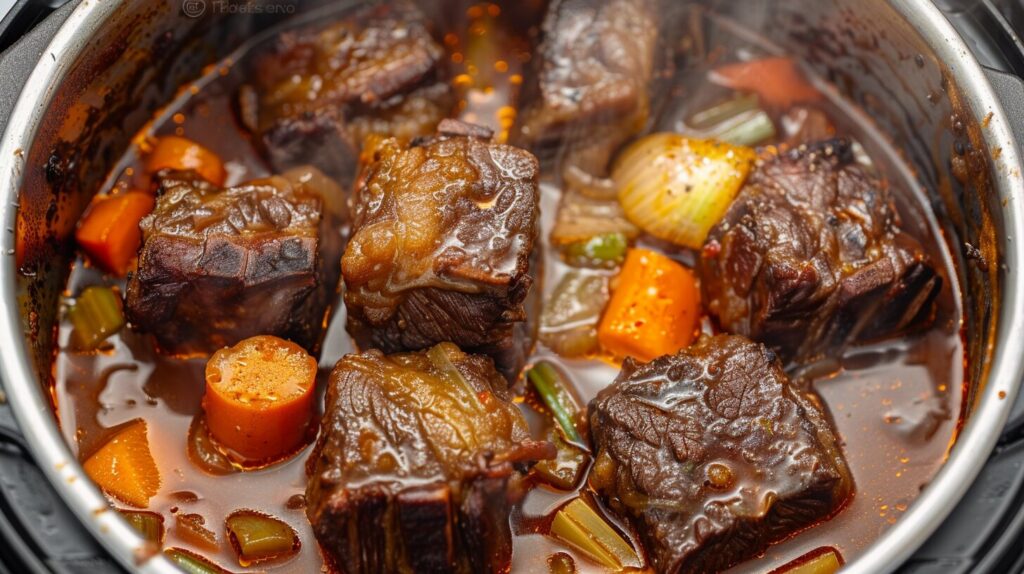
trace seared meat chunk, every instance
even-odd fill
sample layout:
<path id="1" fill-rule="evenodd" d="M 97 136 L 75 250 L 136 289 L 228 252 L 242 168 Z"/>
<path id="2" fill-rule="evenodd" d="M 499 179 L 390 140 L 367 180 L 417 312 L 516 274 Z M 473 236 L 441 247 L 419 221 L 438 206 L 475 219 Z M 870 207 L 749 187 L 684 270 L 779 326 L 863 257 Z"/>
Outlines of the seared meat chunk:
<path id="1" fill-rule="evenodd" d="M 656 0 L 553 0 L 544 19 L 536 73 L 528 89 L 530 102 L 523 115 L 517 143 L 545 157 L 566 144 L 577 154 L 571 162 L 595 173 L 603 172 L 612 153 L 624 142 L 643 128 L 649 112 L 649 89 L 654 69 L 659 17 Z"/>
<path id="2" fill-rule="evenodd" d="M 154 212 L 142 220 L 143 241 L 137 270 L 128 281 L 125 311 L 134 328 L 153 334 L 162 351 L 177 355 L 203 355 L 256 335 L 274 335 L 288 339 L 315 353 L 319 346 L 326 315 L 337 296 L 342 244 L 336 218 L 327 207 L 341 195 L 336 185 L 313 168 L 299 168 L 284 174 L 226 189 L 217 188 L 192 172 L 163 172 L 158 175 L 159 195 Z"/>
<path id="3" fill-rule="evenodd" d="M 589 480 L 614 510 L 629 518 L 642 539 L 656 571 L 674 573 L 717 572 L 763 551 L 768 545 L 836 512 L 852 492 L 852 481 L 833 434 L 818 407 L 792 387 L 771 350 L 740 336 L 722 335 L 704 338 L 688 349 L 641 364 L 627 358 L 619 377 L 593 400 L 588 411 L 597 458 Z"/>
<path id="4" fill-rule="evenodd" d="M 312 27 L 282 34 L 272 50 L 257 60 L 254 85 L 244 87 L 241 94 L 242 121 L 255 132 L 269 162 L 278 171 L 309 162 L 346 185 L 352 177 L 362 140 L 371 133 L 409 138 L 430 134 L 455 103 L 441 69 L 444 52 L 427 31 L 425 17 L 410 1 L 388 3 L 375 3 L 359 8 L 348 17 L 324 27 Z"/>
<path id="5" fill-rule="evenodd" d="M 701 283 L 708 308 L 724 329 L 769 344 L 784 360 L 809 361 L 824 353 L 841 351 L 848 343 L 896 334 L 933 316 L 933 301 L 941 286 L 941 280 L 919 242 L 901 230 L 889 188 L 855 163 L 848 140 L 831 140 L 801 147 L 764 160 L 755 169 L 722 220 L 709 232 L 700 261 Z"/>
<path id="6" fill-rule="evenodd" d="M 442 343 L 425 352 L 386 356 L 376 350 L 346 356 L 333 369 L 327 391 L 326 412 L 319 441 L 308 463 L 307 516 L 324 553 L 337 569 L 348 574 L 387 572 L 506 572 L 511 562 L 510 506 L 523 494 L 523 474 L 535 460 L 554 458 L 554 447 L 546 442 L 531 442 L 522 413 L 510 402 L 505 382 L 487 357 L 462 353 L 454 344 Z"/>
<path id="7" fill-rule="evenodd" d="M 532 250 L 538 234 L 538 161 L 529 153 L 511 146 L 492 143 L 489 129 L 445 119 L 434 136 L 414 141 L 409 146 L 396 139 L 381 141 L 354 197 L 352 236 L 342 261 L 349 331 L 361 348 L 377 348 L 387 352 L 423 349 L 448 340 L 469 351 L 491 355 L 502 372 L 513 380 L 524 363 L 533 339 L 527 308 L 532 279 Z"/>

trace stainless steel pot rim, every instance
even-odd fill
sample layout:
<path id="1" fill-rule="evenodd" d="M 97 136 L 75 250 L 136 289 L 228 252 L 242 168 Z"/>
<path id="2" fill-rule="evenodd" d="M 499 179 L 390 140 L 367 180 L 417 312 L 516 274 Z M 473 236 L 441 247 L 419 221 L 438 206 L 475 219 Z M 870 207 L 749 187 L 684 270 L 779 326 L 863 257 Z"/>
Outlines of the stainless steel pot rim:
<path id="1" fill-rule="evenodd" d="M 93 536 L 127 569 L 151 574 L 171 574 L 179 571 L 161 555 L 155 555 L 142 538 L 114 512 L 109 511 L 109 502 L 83 471 L 55 424 L 49 400 L 36 380 L 28 356 L 16 302 L 14 230 L 25 151 L 30 149 L 44 114 L 69 67 L 120 6 L 119 2 L 85 1 L 76 8 L 48 46 L 20 95 L 0 144 L 0 224 L 4 230 L 0 235 L 0 348 L 3 354 L 0 371 L 13 412 L 43 473 Z M 992 113 L 982 135 L 988 149 L 1002 148 L 992 174 L 993 183 L 1006 200 L 1004 210 L 1006 238 L 1005 253 L 1005 281 L 996 340 L 1007 342 L 1024 340 L 1024 283 L 1019 275 L 1024 266 L 1024 252 L 1017 246 L 1024 235 L 1024 190 L 1020 154 L 1002 108 L 979 64 L 941 12 L 929 0 L 889 0 L 891 5 L 915 27 L 965 90 L 966 101 L 977 118 Z M 1000 435 L 1024 372 L 1024 361 L 1008 343 L 995 348 L 986 387 L 944 465 L 903 517 L 862 555 L 846 566 L 846 573 L 874 573 L 892 571 L 912 554 L 950 513 L 982 467 Z"/>

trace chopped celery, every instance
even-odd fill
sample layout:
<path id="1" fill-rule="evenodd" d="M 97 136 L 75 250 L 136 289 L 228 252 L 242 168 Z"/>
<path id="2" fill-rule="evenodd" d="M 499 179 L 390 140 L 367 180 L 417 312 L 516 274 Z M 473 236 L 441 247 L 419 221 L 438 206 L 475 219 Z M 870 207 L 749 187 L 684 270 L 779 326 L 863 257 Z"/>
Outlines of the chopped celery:
<path id="1" fill-rule="evenodd" d="M 594 236 L 589 239 L 568 244 L 563 250 L 568 263 L 579 266 L 612 268 L 622 263 L 628 246 L 627 238 L 624 234 L 618 232 Z"/>
<path id="2" fill-rule="evenodd" d="M 300 541 L 294 530 L 285 522 L 256 512 L 243 510 L 232 514 L 226 519 L 226 526 L 229 538 L 239 560 L 240 566 L 247 567 L 258 562 L 292 555 L 300 550 Z"/>
<path id="3" fill-rule="evenodd" d="M 118 509 L 118 511 L 126 521 L 130 525 L 142 535 L 145 540 L 157 544 L 161 544 L 163 539 L 164 529 L 164 521 L 161 515 L 153 512 L 124 510 Z"/>
<path id="4" fill-rule="evenodd" d="M 812 551 L 773 571 L 769 574 L 832 574 L 840 569 L 843 564 L 842 558 L 835 549 L 828 547 L 823 547 Z"/>
<path id="5" fill-rule="evenodd" d="M 540 361 L 527 372 L 527 376 L 545 404 L 561 427 L 566 437 L 573 442 L 581 443 L 582 439 L 576 427 L 576 419 L 580 411 L 579 406 L 569 390 L 565 381 L 553 365 L 546 361 Z"/>
<path id="6" fill-rule="evenodd" d="M 697 130 L 709 130 L 743 113 L 758 110 L 758 98 L 756 94 L 751 93 L 738 96 L 693 114 L 690 119 L 689 125 Z"/>
<path id="7" fill-rule="evenodd" d="M 709 230 L 721 219 L 746 179 L 756 157 L 753 149 L 717 141 L 691 138 L 671 133 L 656 133 L 637 140 L 620 155 L 613 169 L 612 176 L 619 188 L 619 199 L 626 216 L 634 223 L 656 237 L 693 249 L 701 248 Z"/>
<path id="8" fill-rule="evenodd" d="M 760 144 L 775 137 L 776 132 L 774 123 L 766 112 L 758 107 L 758 97 L 754 94 L 748 94 L 727 101 L 693 115 L 686 133 L 695 137 L 720 140 L 731 144 L 749 146 Z"/>
<path id="9" fill-rule="evenodd" d="M 534 465 L 532 470 L 541 481 L 561 490 L 573 490 L 580 481 L 590 461 L 590 456 L 581 448 L 562 439 L 560 432 L 553 429 L 548 435 L 548 441 L 555 445 L 557 454 L 555 459 L 543 460 Z"/>
<path id="10" fill-rule="evenodd" d="M 205 526 L 206 522 L 202 515 L 193 513 L 175 514 L 175 533 L 181 539 L 186 540 L 191 544 L 211 550 L 218 549 L 217 537 L 215 533 Z"/>
<path id="11" fill-rule="evenodd" d="M 539 338 L 543 343 L 561 356 L 570 357 L 583 356 L 596 350 L 598 345 L 597 336 L 597 326 L 602 312 L 610 297 L 609 276 L 577 270 L 571 270 L 562 277 L 545 303 L 542 311 Z"/>
<path id="12" fill-rule="evenodd" d="M 564 552 L 557 552 L 557 553 L 550 555 L 547 559 L 549 574 L 576 574 L 576 569 L 575 562 L 571 556 Z"/>
<path id="13" fill-rule="evenodd" d="M 76 348 L 80 350 L 92 350 L 96 348 L 111 335 L 117 332 L 124 326 L 125 322 L 123 317 L 120 298 L 111 288 L 103 286 L 92 286 L 85 289 L 76 299 L 75 304 L 68 313 L 68 317 L 73 327 L 73 337 Z"/>
<path id="14" fill-rule="evenodd" d="M 618 572 L 627 567 L 641 567 L 640 560 L 634 548 L 599 514 L 582 498 L 576 498 L 557 512 L 551 524 L 550 533 L 597 563 Z"/>
<path id="15" fill-rule="evenodd" d="M 717 129 L 704 135 L 705 136 L 736 145 L 751 146 L 757 145 L 773 138 L 776 132 L 774 124 L 766 112 L 757 110 L 734 117 L 732 121 L 723 124 Z"/>
<path id="16" fill-rule="evenodd" d="M 229 572 L 221 567 L 202 557 L 189 551 L 177 548 L 171 548 L 164 551 L 165 556 L 181 570 L 187 574 L 229 574 Z"/>

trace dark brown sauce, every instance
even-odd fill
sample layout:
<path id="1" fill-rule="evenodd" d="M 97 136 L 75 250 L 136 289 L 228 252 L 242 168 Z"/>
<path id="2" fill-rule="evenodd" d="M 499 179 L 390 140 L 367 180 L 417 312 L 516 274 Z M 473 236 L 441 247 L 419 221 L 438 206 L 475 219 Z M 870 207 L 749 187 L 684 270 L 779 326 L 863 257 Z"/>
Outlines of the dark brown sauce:
<path id="1" fill-rule="evenodd" d="M 921 198 L 904 192 L 900 210 L 943 268 L 944 281 L 936 325 L 923 335 L 854 350 L 811 383 L 833 420 L 856 484 L 856 496 L 837 516 L 770 548 L 764 557 L 735 567 L 736 572 L 768 572 L 824 545 L 836 548 L 849 563 L 900 518 L 941 465 L 954 438 L 961 412 L 964 363 L 960 336 L 961 306 L 955 272 L 940 231 Z M 67 440 L 83 460 L 112 435 L 114 428 L 139 417 L 148 421 L 150 443 L 163 483 L 148 509 L 162 514 L 167 525 L 175 524 L 174 512 L 200 514 L 217 537 L 216 553 L 182 539 L 171 525 L 163 544 L 197 551 L 231 570 L 240 568 L 222 527 L 225 517 L 240 509 L 256 510 L 286 521 L 298 534 L 303 548 L 296 558 L 259 565 L 259 570 L 317 572 L 323 563 L 299 498 L 305 490 L 307 448 L 289 460 L 262 470 L 217 476 L 203 472 L 188 459 L 186 444 L 189 428 L 201 408 L 204 360 L 172 360 L 155 354 L 150 337 L 126 331 L 110 339 L 110 347 L 94 354 L 76 354 L 65 349 L 71 329 L 66 320 L 60 327 L 60 351 L 55 364 L 57 410 Z M 245 67 L 228 63 L 211 69 L 154 120 L 144 136 L 176 133 L 200 142 L 225 158 L 230 185 L 268 173 L 243 131 L 236 125 L 231 101 Z M 466 103 L 458 111 L 463 118 L 477 118 L 501 131 L 515 105 L 523 67 L 522 41 L 501 33 L 503 50 L 495 50 L 507 65 L 494 67 L 485 79 L 478 75 L 456 80 Z M 586 559 L 543 535 L 552 512 L 575 495 L 541 486 L 532 490 L 515 513 L 514 572 L 547 572 L 549 555 L 562 551 L 571 555 L 580 571 L 599 570 Z M 602 360 L 565 360 L 539 347 L 535 357 L 555 361 L 573 378 L 579 396 L 586 402 L 615 378 L 618 369 Z M 859 139 L 900 191 L 915 188 L 893 153 L 865 126 L 856 122 L 842 128 Z M 344 308 L 336 308 L 320 360 L 322 376 L 353 346 L 344 330 Z M 113 171 L 108 187 L 145 187 L 137 148 L 132 148 Z M 66 293 L 71 297 L 88 285 L 112 283 L 79 260 L 73 270 Z M 560 192 L 554 180 L 542 184 L 542 239 L 550 233 Z M 566 267 L 546 245 L 543 289 L 549 293 Z M 450 54 L 461 53 L 468 76 L 467 39 L 446 40 Z M 850 117 L 842 105 L 829 107 L 837 122 Z M 493 22 L 496 15 L 484 11 L 475 21 Z"/>

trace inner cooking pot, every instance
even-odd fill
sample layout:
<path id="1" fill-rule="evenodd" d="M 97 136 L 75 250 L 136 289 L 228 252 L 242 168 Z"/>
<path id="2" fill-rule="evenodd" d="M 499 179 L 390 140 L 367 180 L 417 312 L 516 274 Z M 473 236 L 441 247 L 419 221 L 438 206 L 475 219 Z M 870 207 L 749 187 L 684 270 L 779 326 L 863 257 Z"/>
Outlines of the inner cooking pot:
<path id="1" fill-rule="evenodd" d="M 929 199 L 957 266 L 965 313 L 962 329 L 969 367 L 963 426 L 945 465 L 898 523 L 847 568 L 851 571 L 877 572 L 895 568 L 938 526 L 976 475 L 995 442 L 1022 378 L 1019 342 L 1024 334 L 1024 305 L 1020 297 L 1022 173 L 1020 158 L 1004 112 L 981 70 L 955 32 L 931 3 L 919 0 L 813 2 L 808 0 L 704 2 L 705 17 L 745 35 L 766 51 L 796 56 L 829 82 L 898 150 Z M 65 444 L 53 413 L 50 391 L 59 295 L 67 280 L 74 224 L 134 135 L 187 82 L 201 75 L 205 67 L 222 61 L 258 32 L 287 18 L 314 18 L 320 8 L 343 9 L 325 2 L 251 2 L 229 10 L 227 4 L 197 0 L 143 0 L 128 3 L 82 2 L 46 50 L 21 94 L 0 146 L 0 210 L 3 224 L 0 239 L 0 348 L 4 351 L 0 372 L 19 422 L 41 468 L 84 524 L 126 567 L 146 571 L 174 571 L 162 558 L 148 555 L 138 536 L 113 513 Z M 430 0 L 423 8 L 442 19 L 463 9 L 443 0 Z M 701 31 L 680 29 L 674 42 Z"/>

